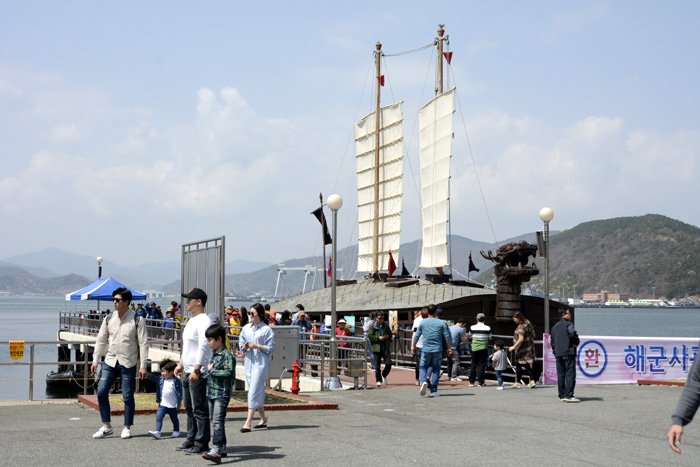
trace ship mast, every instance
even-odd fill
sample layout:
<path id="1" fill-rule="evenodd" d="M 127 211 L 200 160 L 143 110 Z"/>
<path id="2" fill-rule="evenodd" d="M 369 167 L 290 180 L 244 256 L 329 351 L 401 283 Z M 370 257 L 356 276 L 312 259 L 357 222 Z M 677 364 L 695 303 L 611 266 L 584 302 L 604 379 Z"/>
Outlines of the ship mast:
<path id="1" fill-rule="evenodd" d="M 381 52 L 382 44 L 377 41 L 376 46 L 377 51 L 375 55 L 376 61 L 376 114 L 375 123 L 376 127 L 375 138 L 375 165 L 374 204 L 373 243 L 374 247 L 373 264 L 373 274 L 377 277 L 379 270 L 379 193 L 380 175 L 379 171 L 380 165 L 380 101 L 381 79 Z"/>
<path id="2" fill-rule="evenodd" d="M 438 34 L 439 35 L 438 40 L 438 86 L 436 90 L 436 94 L 443 94 L 443 42 L 447 39 L 444 36 L 444 24 L 439 25 Z"/>

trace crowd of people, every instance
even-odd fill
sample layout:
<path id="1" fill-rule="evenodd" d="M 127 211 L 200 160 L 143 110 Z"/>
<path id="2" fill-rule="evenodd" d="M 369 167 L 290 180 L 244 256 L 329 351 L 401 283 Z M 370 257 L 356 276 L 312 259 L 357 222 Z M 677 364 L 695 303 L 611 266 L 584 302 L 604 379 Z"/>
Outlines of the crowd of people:
<path id="1" fill-rule="evenodd" d="M 178 408 L 184 404 L 187 421 L 187 438 L 177 449 L 190 454 L 201 454 L 206 459 L 218 463 L 227 455 L 226 445 L 225 416 L 235 383 L 236 356 L 244 359 L 245 376 L 248 384 L 248 413 L 240 433 L 267 428 L 268 419 L 264 409 L 265 387 L 271 354 L 276 346 L 272 326 L 283 325 L 299 327 L 301 339 L 313 339 L 320 331 L 317 322 L 311 322 L 302 304 L 297 305 L 293 313 L 286 310 L 278 314 L 257 302 L 249 309 L 226 306 L 222 323 L 217 314 L 204 314 L 208 295 L 197 287 L 184 295 L 189 319 L 183 320 L 180 305 L 173 300 L 164 317 L 156 302 L 132 304 L 130 290 L 121 287 L 113 292 L 114 313 L 108 313 L 102 321 L 96 341 L 92 370 L 94 374 L 106 349 L 97 392 L 102 426 L 93 436 L 96 440 L 113 434 L 108 397 L 114 381 L 120 377 L 125 410 L 121 438 L 130 438 L 135 408 L 133 395 L 136 377 L 150 379 L 156 383 L 157 410 L 154 430 L 148 432 L 156 439 L 162 438 L 164 416 L 169 415 L 173 428 L 171 438 L 180 437 Z M 470 346 L 472 362 L 468 378 L 470 387 L 485 386 L 485 371 L 491 359 L 500 391 L 504 387 L 502 375 L 510 363 L 503 340 L 495 340 L 493 355 L 489 351 L 492 335 L 483 312 L 476 315 L 476 323 L 467 331 L 467 319 L 461 318 L 451 325 L 441 318 L 441 310 L 433 304 L 416 312 L 412 328 L 411 350 L 415 360 L 416 383 L 421 396 L 437 397 L 443 357 L 447 359 L 447 376 L 450 381 L 464 381 L 459 358 L 464 346 Z M 579 343 L 569 310 L 563 310 L 560 321 L 552 328 L 552 347 L 557 361 L 559 398 L 566 402 L 580 402 L 574 397 L 575 379 L 575 348 Z M 374 312 L 364 323 L 363 330 L 371 357 L 370 370 L 374 372 L 377 388 L 387 385 L 392 366 L 391 347 L 398 330 L 390 325 L 384 311 Z M 534 326 L 518 311 L 513 318 L 517 326 L 509 352 L 513 352 L 516 377 L 512 388 L 522 388 L 522 377 L 529 376 L 529 388 L 535 387 L 533 364 L 536 358 Z M 147 372 L 149 336 L 148 330 L 163 328 L 171 340 L 173 330 L 182 328 L 179 363 L 167 358 L 160 362 L 160 377 Z M 349 348 L 347 338 L 352 335 L 345 319 L 340 319 L 334 332 L 338 345 L 339 359 L 344 359 Z M 230 339 L 238 342 L 238 348 L 231 348 Z M 259 423 L 252 425 L 256 412 L 259 416 Z"/>

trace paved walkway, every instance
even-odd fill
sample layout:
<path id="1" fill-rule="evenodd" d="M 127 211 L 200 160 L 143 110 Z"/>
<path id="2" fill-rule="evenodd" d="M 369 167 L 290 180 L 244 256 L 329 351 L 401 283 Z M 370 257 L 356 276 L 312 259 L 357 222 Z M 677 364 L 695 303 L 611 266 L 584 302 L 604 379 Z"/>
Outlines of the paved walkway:
<path id="1" fill-rule="evenodd" d="M 269 429 L 242 434 L 237 430 L 244 422 L 243 414 L 231 413 L 227 418 L 229 463 L 256 466 L 276 465 L 283 466 L 346 466 L 461 465 L 624 466 L 697 465 L 700 458 L 700 419 L 685 430 L 682 456 L 668 449 L 665 437 L 681 388 L 653 386 L 578 386 L 576 394 L 582 401 L 579 405 L 558 402 L 555 387 L 497 391 L 494 387 L 469 388 L 463 383 L 443 384 L 440 398 L 421 398 L 415 385 L 390 383 L 387 387 L 362 391 L 338 391 L 314 394 L 315 398 L 339 403 L 340 410 L 300 412 L 269 412 Z M 98 412 L 75 403 L 17 404 L 0 403 L 0 449 L 2 466 L 31 465 L 73 466 L 78 465 L 206 465 L 206 461 L 196 456 L 187 456 L 174 450 L 183 441 L 171 439 L 154 440 L 146 433 L 154 427 L 154 415 L 136 416 L 133 439 L 123 441 L 117 436 L 95 441 L 90 436 L 100 425 Z M 392 379 L 398 382 L 406 377 L 397 369 Z M 115 432 L 119 433 L 122 426 L 115 422 Z M 166 418 L 165 430 L 171 426 Z"/>

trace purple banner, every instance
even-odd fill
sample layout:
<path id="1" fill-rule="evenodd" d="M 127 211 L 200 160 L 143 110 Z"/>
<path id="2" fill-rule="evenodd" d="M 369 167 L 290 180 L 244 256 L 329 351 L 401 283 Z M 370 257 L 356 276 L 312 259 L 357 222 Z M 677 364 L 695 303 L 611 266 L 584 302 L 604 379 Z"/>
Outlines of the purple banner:
<path id="1" fill-rule="evenodd" d="M 622 336 L 580 336 L 580 344 L 577 348 L 576 384 L 624 384 L 635 383 L 639 380 L 664 380 L 685 379 L 698 351 L 699 338 L 626 337 Z M 556 360 L 551 350 L 551 335 L 545 334 L 544 339 L 543 384 L 557 384 Z"/>

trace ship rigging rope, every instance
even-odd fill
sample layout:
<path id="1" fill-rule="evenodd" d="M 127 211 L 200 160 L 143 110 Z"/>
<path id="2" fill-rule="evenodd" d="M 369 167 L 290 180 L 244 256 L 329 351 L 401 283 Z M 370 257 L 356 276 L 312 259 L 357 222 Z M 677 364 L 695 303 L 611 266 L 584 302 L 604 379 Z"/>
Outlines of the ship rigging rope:
<path id="1" fill-rule="evenodd" d="M 462 119 L 462 123 L 467 141 L 469 152 L 472 162 L 479 189 L 491 232 L 493 237 L 494 243 L 499 247 L 501 247 L 496 237 L 488 207 L 484 194 L 482 185 L 479 176 L 467 130 L 459 93 L 455 93 L 457 102 Z M 456 82 L 452 69 L 450 66 L 450 72 L 453 78 L 453 82 Z"/>
<path id="2" fill-rule="evenodd" d="M 433 41 L 432 43 L 426 45 L 419 48 L 413 49 L 406 51 L 389 54 L 384 53 L 380 53 L 385 57 L 390 57 L 406 55 L 418 52 L 424 50 L 428 48 L 433 47 L 437 44 L 437 41 Z M 376 50 L 374 53 L 377 54 Z"/>

